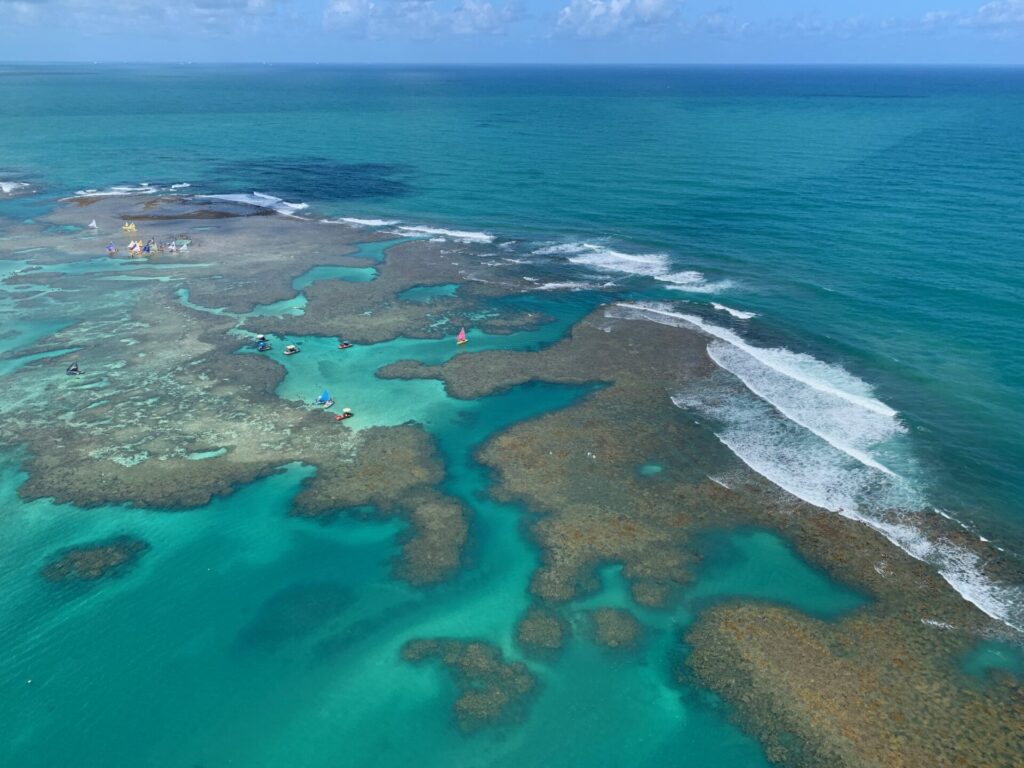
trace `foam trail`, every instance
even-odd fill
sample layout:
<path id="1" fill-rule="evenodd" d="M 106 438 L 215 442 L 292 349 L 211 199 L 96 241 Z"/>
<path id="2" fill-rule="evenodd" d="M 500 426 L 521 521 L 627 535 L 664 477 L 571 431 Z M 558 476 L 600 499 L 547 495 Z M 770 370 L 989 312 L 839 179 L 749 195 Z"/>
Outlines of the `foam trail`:
<path id="1" fill-rule="evenodd" d="M 174 190 L 187 188 L 191 187 L 191 183 L 178 183 L 170 185 L 170 189 Z"/>
<path id="2" fill-rule="evenodd" d="M 12 195 L 16 192 L 23 189 L 27 189 L 30 185 L 24 182 L 8 181 L 0 181 L 0 193 L 7 195 Z"/>
<path id="3" fill-rule="evenodd" d="M 394 226 L 401 223 L 397 220 L 371 219 L 364 219 L 348 217 L 342 217 L 335 220 L 323 220 L 323 223 L 341 223 L 359 227 L 367 227 L 369 228 Z"/>
<path id="4" fill-rule="evenodd" d="M 733 331 L 707 323 L 698 316 L 673 312 L 667 305 L 651 303 L 619 304 L 618 306 L 635 311 L 647 319 L 672 325 L 685 324 L 695 326 L 706 333 L 740 349 L 770 368 L 813 389 L 846 400 L 852 404 L 888 417 L 895 417 L 897 412 L 874 397 L 868 384 L 837 366 L 831 366 L 808 355 L 783 349 L 771 349 L 752 346 Z"/>
<path id="5" fill-rule="evenodd" d="M 281 215 L 297 217 L 297 212 L 309 208 L 307 203 L 291 203 L 274 196 L 258 192 L 248 193 L 202 195 L 197 197 L 201 199 L 212 199 L 240 203 L 273 210 Z"/>
<path id="6" fill-rule="evenodd" d="M 571 242 L 545 246 L 533 251 L 534 256 L 565 256 L 570 263 L 588 267 L 600 272 L 625 274 L 649 277 L 668 284 L 674 290 L 696 293 L 712 293 L 721 291 L 731 286 L 731 281 L 708 283 L 702 273 L 693 270 L 673 271 L 670 258 L 667 254 L 658 252 L 644 253 L 625 253 L 600 244 L 588 242 Z"/>
<path id="7" fill-rule="evenodd" d="M 544 291 L 556 291 L 563 290 L 576 291 L 596 289 L 603 286 L 593 283 L 578 281 L 566 281 L 564 282 L 555 282 L 543 283 L 534 287 L 533 290 Z"/>
<path id="8" fill-rule="evenodd" d="M 608 311 L 609 316 L 646 319 L 669 325 L 692 324 L 716 338 L 707 346 L 710 358 L 742 384 L 731 397 L 719 384 L 704 392 L 694 385 L 672 397 L 678 407 L 697 410 L 716 423 L 716 436 L 745 465 L 778 487 L 803 501 L 868 525 L 910 555 L 933 566 L 954 590 L 989 616 L 1024 632 L 1024 588 L 996 583 L 985 576 L 979 555 L 967 549 L 929 538 L 914 525 L 890 521 L 901 510 L 919 511 L 930 507 L 918 485 L 886 468 L 873 454 L 883 443 L 890 448 L 904 432 L 893 410 L 873 397 L 867 384 L 841 369 L 783 349 L 764 349 L 752 346 L 733 333 L 659 305 L 625 304 Z M 909 456 L 902 461 L 913 473 L 913 463 Z"/>
<path id="9" fill-rule="evenodd" d="M 473 243 L 491 243 L 496 239 L 494 235 L 484 232 L 453 230 L 423 226 L 409 226 L 400 226 L 396 228 L 401 232 L 413 235 L 429 235 L 437 239 L 451 239 L 462 242 Z"/>
<path id="10" fill-rule="evenodd" d="M 75 197 L 96 197 L 119 196 L 125 196 L 147 194 L 154 194 L 160 191 L 159 188 L 152 185 L 147 182 L 145 182 L 135 186 L 125 185 L 117 185 L 105 190 L 91 189 L 79 190 L 75 192 Z"/>
<path id="11" fill-rule="evenodd" d="M 757 313 L 747 311 L 737 310 L 716 302 L 712 302 L 711 306 L 716 310 L 725 312 L 735 318 L 742 320 L 748 320 L 757 317 Z"/>

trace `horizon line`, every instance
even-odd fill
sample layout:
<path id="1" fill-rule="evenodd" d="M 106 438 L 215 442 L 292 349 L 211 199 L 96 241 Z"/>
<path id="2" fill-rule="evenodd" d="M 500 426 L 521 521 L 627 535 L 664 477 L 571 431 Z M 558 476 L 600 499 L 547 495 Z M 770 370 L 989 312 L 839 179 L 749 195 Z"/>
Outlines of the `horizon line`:
<path id="1" fill-rule="evenodd" d="M 73 65 L 96 66 L 112 65 L 119 66 L 199 66 L 208 65 L 231 66 L 307 66 L 330 67 L 445 67 L 456 68 L 521 67 L 553 67 L 586 69 L 635 67 L 640 68 L 834 68 L 859 69 L 896 68 L 962 69 L 1024 69 L 1024 63 L 966 62 L 766 62 L 640 62 L 622 61 L 598 62 L 529 61 L 485 62 L 375 61 L 311 61 L 289 60 L 262 61 L 252 60 L 225 61 L 209 60 L 102 60 L 73 59 L 69 60 L 0 60 L 0 66 L 64 66 Z"/>

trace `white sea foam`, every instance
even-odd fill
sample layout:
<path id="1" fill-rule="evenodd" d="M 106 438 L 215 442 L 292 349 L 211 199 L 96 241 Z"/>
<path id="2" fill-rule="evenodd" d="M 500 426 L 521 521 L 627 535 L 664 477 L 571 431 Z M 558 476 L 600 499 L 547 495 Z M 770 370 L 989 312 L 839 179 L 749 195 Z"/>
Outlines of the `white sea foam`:
<path id="1" fill-rule="evenodd" d="M 891 522 L 899 510 L 921 511 L 929 505 L 915 478 L 917 473 L 910 452 L 899 448 L 904 429 L 895 411 L 874 397 L 870 386 L 844 369 L 789 350 L 755 347 L 727 329 L 708 324 L 699 317 L 673 312 L 669 306 L 650 304 L 624 304 L 608 310 L 611 317 L 641 318 L 669 325 L 693 325 L 713 337 L 707 348 L 710 357 L 744 386 L 724 398 L 720 384 L 709 390 L 692 384 L 672 398 L 678 407 L 696 410 L 715 423 L 717 438 L 751 469 L 785 491 L 809 503 L 869 525 L 912 556 L 932 565 L 957 592 L 990 616 L 1024 632 L 1024 588 L 994 583 L 984 575 L 977 554 L 944 541 L 931 540 L 910 523 Z M 897 460 L 899 473 L 886 465 Z"/>
<path id="2" fill-rule="evenodd" d="M 296 217 L 299 211 L 309 208 L 307 203 L 292 203 L 271 195 L 258 192 L 248 193 L 204 195 L 198 196 L 199 199 L 212 199 L 240 203 L 273 210 L 282 215 Z"/>
<path id="3" fill-rule="evenodd" d="M 7 195 L 12 195 L 21 190 L 27 189 L 30 185 L 24 182 L 10 181 L 0 181 L 0 193 Z"/>
<path id="4" fill-rule="evenodd" d="M 565 281 L 563 282 L 553 282 L 545 283 L 535 286 L 533 290 L 544 291 L 557 291 L 566 290 L 573 291 L 592 290 L 601 286 L 593 283 L 581 281 Z"/>
<path id="5" fill-rule="evenodd" d="M 742 320 L 748 320 L 757 317 L 757 313 L 747 311 L 737 310 L 716 302 L 712 302 L 711 306 L 716 310 L 725 312 L 735 318 Z"/>
<path id="6" fill-rule="evenodd" d="M 343 217 L 333 220 L 322 220 L 326 223 L 341 223 L 353 226 L 370 228 L 395 226 L 400 223 L 398 220 L 372 219 L 364 219 L 349 217 Z"/>
<path id="7" fill-rule="evenodd" d="M 170 185 L 170 189 L 175 190 L 187 188 L 191 187 L 191 183 L 178 183 Z"/>
<path id="8" fill-rule="evenodd" d="M 400 232 L 412 235 L 430 235 L 434 239 L 449 239 L 469 243 L 492 243 L 496 236 L 485 232 L 454 230 L 421 226 L 404 225 L 397 228 Z"/>
<path id="9" fill-rule="evenodd" d="M 138 185 L 117 185 L 105 190 L 91 189 L 79 190 L 75 192 L 75 196 L 80 197 L 93 197 L 124 196 L 150 194 L 154 194 L 160 191 L 159 187 L 154 186 L 147 182 L 144 182 Z"/>
<path id="10" fill-rule="evenodd" d="M 695 270 L 673 271 L 670 258 L 667 254 L 658 252 L 644 253 L 630 253 L 619 251 L 602 244 L 587 242 L 571 242 L 545 246 L 533 251 L 534 256 L 562 256 L 572 263 L 588 267 L 597 271 L 650 277 L 669 284 L 672 289 L 694 293 L 716 293 L 731 287 L 731 281 L 709 283 L 703 274 Z"/>

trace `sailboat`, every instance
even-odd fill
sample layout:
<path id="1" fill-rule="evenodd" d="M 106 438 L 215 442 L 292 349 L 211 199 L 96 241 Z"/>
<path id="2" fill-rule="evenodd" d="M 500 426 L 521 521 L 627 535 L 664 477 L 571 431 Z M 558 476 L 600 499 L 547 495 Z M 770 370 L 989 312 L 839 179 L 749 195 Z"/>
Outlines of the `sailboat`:
<path id="1" fill-rule="evenodd" d="M 66 369 L 66 375 L 79 375 L 81 372 L 78 362 L 74 360 Z"/>
<path id="2" fill-rule="evenodd" d="M 94 230 L 98 230 L 98 225 L 95 219 L 94 219 L 89 223 L 88 228 Z"/>
<path id="3" fill-rule="evenodd" d="M 334 401 L 327 390 L 325 388 L 315 402 L 315 403 L 325 409 L 327 409 L 334 405 Z"/>
<path id="4" fill-rule="evenodd" d="M 457 336 L 457 345 L 461 345 L 466 344 L 468 340 L 466 334 L 465 328 L 463 326 L 459 332 Z"/>

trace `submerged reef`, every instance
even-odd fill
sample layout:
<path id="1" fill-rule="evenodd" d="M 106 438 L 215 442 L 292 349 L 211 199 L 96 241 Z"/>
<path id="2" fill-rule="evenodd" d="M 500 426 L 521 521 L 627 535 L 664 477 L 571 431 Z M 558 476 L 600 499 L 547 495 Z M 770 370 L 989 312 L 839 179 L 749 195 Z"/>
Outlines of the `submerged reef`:
<path id="1" fill-rule="evenodd" d="M 631 649 L 637 646 L 642 635 L 641 625 L 630 611 L 617 608 L 601 608 L 590 612 L 589 615 L 594 642 L 606 648 L 626 650 Z"/>
<path id="2" fill-rule="evenodd" d="M 293 515 L 326 519 L 344 510 L 371 506 L 381 515 L 401 515 L 410 521 L 411 534 L 403 545 L 401 562 L 396 565 L 396 573 L 413 584 L 426 584 L 440 581 L 457 568 L 468 533 L 467 513 L 460 502 L 437 491 L 435 487 L 444 477 L 444 467 L 428 434 L 418 426 L 407 425 L 391 428 L 372 428 L 359 433 L 352 461 L 336 466 L 330 472 L 318 474 L 309 481 L 296 500 Z"/>
<path id="3" fill-rule="evenodd" d="M 64 550 L 51 562 L 42 569 L 41 574 L 46 581 L 57 583 L 94 581 L 110 576 L 116 575 L 136 561 L 150 546 L 146 541 L 129 536 L 120 536 L 111 540 L 80 545 Z"/>
<path id="4" fill-rule="evenodd" d="M 238 645 L 244 648 L 271 650 L 289 646 L 290 641 L 312 635 L 326 628 L 351 605 L 354 599 L 350 590 L 343 586 L 328 582 L 292 585 L 276 593 L 266 600 L 252 620 L 243 628 L 238 637 Z"/>
<path id="5" fill-rule="evenodd" d="M 526 699 L 536 687 L 536 680 L 526 665 L 521 662 L 511 662 L 504 660 L 500 649 L 483 642 L 452 639 L 419 639 L 408 642 L 402 649 L 402 659 L 415 664 L 430 659 L 437 659 L 448 669 L 459 691 L 453 710 L 457 723 L 463 731 L 471 732 L 487 726 L 508 724 L 522 718 Z"/>
<path id="6" fill-rule="evenodd" d="M 548 655 L 553 652 L 560 650 L 571 635 L 571 628 L 569 623 L 557 612 L 547 607 L 534 605 L 530 608 L 516 626 L 516 638 L 518 643 L 529 652 L 541 655 Z"/>

